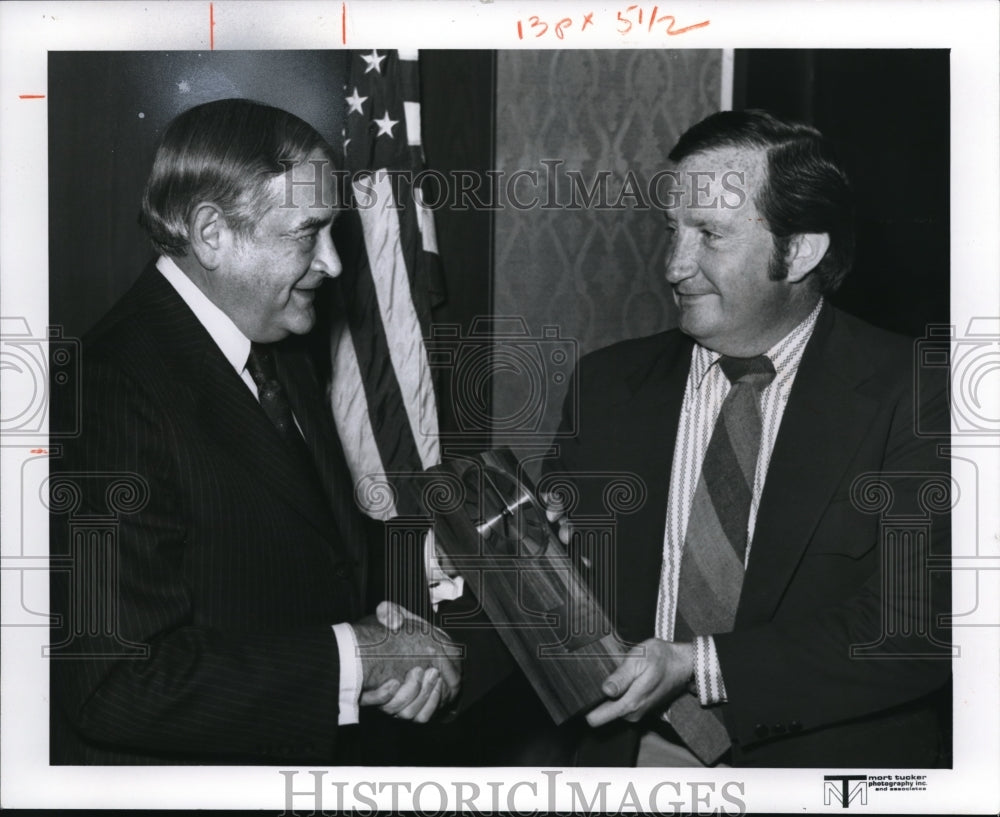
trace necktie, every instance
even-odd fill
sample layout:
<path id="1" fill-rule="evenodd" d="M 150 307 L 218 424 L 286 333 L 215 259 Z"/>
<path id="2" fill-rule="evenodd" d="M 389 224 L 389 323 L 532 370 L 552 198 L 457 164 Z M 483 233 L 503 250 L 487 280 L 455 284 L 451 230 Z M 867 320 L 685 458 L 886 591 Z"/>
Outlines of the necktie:
<path id="1" fill-rule="evenodd" d="M 703 462 L 701 475 L 693 498 L 681 561 L 674 641 L 687 641 L 695 636 L 732 631 L 743 580 L 749 515 L 761 435 L 760 393 L 775 377 L 774 365 L 765 355 L 747 359 L 722 357 L 718 363 L 732 385 L 719 413 Z M 695 695 L 685 692 L 668 710 L 671 724 L 692 751 L 707 765 L 716 762 L 731 744 L 718 709 L 702 709 Z"/>
<path id="2" fill-rule="evenodd" d="M 246 367 L 258 390 L 258 401 L 293 456 L 298 458 L 312 477 L 316 473 L 314 461 L 296 424 L 286 392 L 278 377 L 276 364 L 271 347 L 265 344 L 252 343 Z"/>

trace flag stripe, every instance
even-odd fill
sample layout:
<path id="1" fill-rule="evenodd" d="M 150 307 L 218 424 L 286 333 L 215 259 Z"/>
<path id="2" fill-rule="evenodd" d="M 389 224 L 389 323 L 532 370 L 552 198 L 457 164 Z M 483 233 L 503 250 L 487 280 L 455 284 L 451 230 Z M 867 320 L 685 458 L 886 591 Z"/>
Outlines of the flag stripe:
<path id="1" fill-rule="evenodd" d="M 420 112 L 421 110 L 419 102 L 403 101 L 404 112 L 408 145 L 417 147 L 421 146 L 421 142 L 420 137 L 421 129 Z"/>
<path id="2" fill-rule="evenodd" d="M 379 205 L 360 214 L 371 266 L 380 273 L 372 276 L 387 346 L 418 457 L 421 470 L 437 463 L 439 458 L 435 401 L 430 378 L 430 369 L 422 339 L 422 333 L 411 291 L 410 275 L 401 246 L 415 246 L 417 241 L 401 234 L 400 220 L 393 206 L 391 186 L 388 179 L 384 177 L 374 183 Z M 410 206 L 401 221 L 412 231 L 416 232 L 416 216 L 414 208 Z M 422 433 L 430 428 L 432 433 Z"/>
<path id="3" fill-rule="evenodd" d="M 368 511 L 377 510 L 379 518 L 392 518 L 398 513 L 394 498 L 375 498 L 367 495 L 365 475 L 377 475 L 383 472 L 382 460 L 369 417 L 369 407 L 366 393 L 363 388 L 331 388 L 330 397 L 339 438 L 344 442 L 344 453 L 355 482 L 359 487 L 357 499 L 360 505 Z M 345 324 L 334 330 L 331 341 L 331 351 L 334 369 L 340 382 L 363 383 L 352 335 Z"/>
<path id="4" fill-rule="evenodd" d="M 371 250 L 366 247 L 353 267 L 353 285 L 345 290 L 344 306 L 350 335 L 357 362 L 358 381 L 352 380 L 350 370 L 335 370 L 332 391 L 332 407 L 335 413 L 342 412 L 337 421 L 346 448 L 355 448 L 368 432 L 362 427 L 369 425 L 379 455 L 374 461 L 362 459 L 363 451 L 347 458 L 359 464 L 358 471 L 352 466 L 352 474 L 355 484 L 387 472 L 413 472 L 421 469 L 421 461 L 414 442 L 401 390 L 391 363 L 389 344 L 384 331 L 373 274 L 365 252 L 371 257 Z M 389 480 L 398 494 L 396 511 L 400 513 L 415 513 L 408 500 L 409 494 L 390 473 Z M 367 417 L 361 417 L 357 412 L 361 393 L 368 407 Z M 350 406 L 356 407 L 352 413 L 345 410 Z"/>
<path id="5" fill-rule="evenodd" d="M 425 206 L 423 194 L 419 187 L 415 187 L 413 192 L 416 208 L 417 224 L 421 237 L 421 244 L 425 253 L 437 255 L 438 251 L 436 233 L 432 212 Z"/>

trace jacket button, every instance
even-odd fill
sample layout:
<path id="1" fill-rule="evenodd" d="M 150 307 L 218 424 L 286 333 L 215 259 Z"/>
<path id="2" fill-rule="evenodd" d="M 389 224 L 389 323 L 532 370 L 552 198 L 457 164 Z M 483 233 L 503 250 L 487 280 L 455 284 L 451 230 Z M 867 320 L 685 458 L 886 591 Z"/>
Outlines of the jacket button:
<path id="1" fill-rule="evenodd" d="M 767 725 L 759 723 L 754 726 L 754 732 L 755 736 L 759 738 L 763 738 L 767 737 L 770 731 Z"/>
<path id="2" fill-rule="evenodd" d="M 345 563 L 341 563 L 336 566 L 335 571 L 336 576 L 342 579 L 346 579 L 350 577 L 352 573 L 350 565 Z"/>
<path id="3" fill-rule="evenodd" d="M 802 724 L 796 720 L 792 720 L 789 725 L 790 732 L 800 732 L 803 728 Z"/>
<path id="4" fill-rule="evenodd" d="M 777 723 L 772 727 L 772 731 L 777 735 L 784 734 L 786 731 L 786 726 L 782 723 Z"/>

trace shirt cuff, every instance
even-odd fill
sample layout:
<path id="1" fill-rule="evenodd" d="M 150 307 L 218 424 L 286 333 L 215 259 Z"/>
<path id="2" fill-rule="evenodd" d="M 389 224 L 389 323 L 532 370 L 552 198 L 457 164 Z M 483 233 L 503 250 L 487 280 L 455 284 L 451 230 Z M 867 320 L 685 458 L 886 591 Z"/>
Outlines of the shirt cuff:
<path id="1" fill-rule="evenodd" d="M 435 612 L 437 611 L 438 605 L 442 601 L 455 600 L 462 595 L 464 588 L 464 579 L 460 576 L 450 577 L 440 566 L 436 554 L 434 531 L 432 527 L 427 532 L 424 547 L 424 564 L 428 583 L 430 599 Z"/>
<path id="2" fill-rule="evenodd" d="M 339 658 L 339 702 L 338 725 L 358 724 L 359 720 L 359 710 L 363 676 L 363 669 L 356 635 L 352 627 L 346 623 L 331 625 L 337 642 Z"/>
<path id="3" fill-rule="evenodd" d="M 727 702 L 727 696 L 713 636 L 698 636 L 694 638 L 695 656 L 694 687 L 700 704 L 706 706 Z"/>

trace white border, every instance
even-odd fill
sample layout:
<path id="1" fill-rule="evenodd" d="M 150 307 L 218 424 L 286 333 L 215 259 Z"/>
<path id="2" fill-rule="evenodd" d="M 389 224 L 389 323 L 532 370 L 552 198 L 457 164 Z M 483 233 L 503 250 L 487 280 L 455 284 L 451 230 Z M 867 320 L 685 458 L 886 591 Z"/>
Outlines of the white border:
<path id="1" fill-rule="evenodd" d="M 614 28 L 615 10 L 631 3 L 417 2 L 387 4 L 355 1 L 348 4 L 348 47 L 497 48 L 673 47 L 678 48 L 830 47 L 951 48 L 952 112 L 952 320 L 961 334 L 974 317 L 1000 314 L 998 167 L 998 7 L 994 2 L 675 2 L 658 4 L 677 16 L 679 25 L 710 17 L 711 26 L 670 40 L 644 35 L 621 37 Z M 208 2 L 0 3 L 0 315 L 24 317 L 37 334 L 47 323 L 47 128 L 45 100 L 19 100 L 20 93 L 47 93 L 47 50 L 208 50 Z M 85 768 L 47 766 L 47 666 L 39 656 L 48 636 L 45 627 L 2 627 L 2 694 L 0 698 L 3 806 L 61 808 L 284 808 L 284 782 L 273 767 Z M 955 511 L 956 555 L 994 566 L 993 572 L 957 575 L 954 580 L 958 610 L 978 592 L 978 610 L 955 635 L 963 656 L 955 662 L 956 738 L 954 770 L 930 770 L 925 794 L 870 795 L 866 812 L 995 813 L 1000 808 L 998 721 L 997 532 L 998 448 L 978 447 L 964 453 L 972 463 L 961 487 L 980 500 Z M 334 769 L 323 780 L 347 782 L 347 793 L 365 781 L 440 781 L 453 793 L 453 781 L 477 782 L 486 793 L 490 781 L 505 780 L 499 808 L 569 808 L 565 780 L 579 780 L 589 793 L 597 780 L 614 780 L 607 803 L 615 808 L 629 781 L 640 791 L 663 781 L 740 781 L 748 811 L 822 812 L 822 770 L 633 770 L 593 774 L 568 769 L 558 780 L 556 801 L 549 801 L 545 777 L 537 770 Z M 216 2 L 214 8 L 216 49 L 341 48 L 341 2 Z M 40 465 L 18 440 L 2 441 L 3 554 L 44 556 L 45 514 L 21 513 L 19 487 Z M 599 23 L 584 33 L 569 29 L 563 39 L 516 39 L 516 20 L 578 18 L 592 10 Z M 3 616 L 6 623 L 20 621 L 18 586 L 4 570 Z M 334 809 L 336 787 L 326 784 L 323 808 Z M 504 799 L 518 780 L 531 784 L 516 789 L 513 805 Z M 383 809 L 392 806 L 388 792 L 373 797 Z M 427 791 L 425 811 L 437 807 L 434 789 Z M 38 587 L 37 609 L 45 609 L 44 588 Z M 713 807 L 736 809 L 716 796 Z M 309 785 L 301 769 L 295 787 Z M 995 402 L 983 413 L 999 416 Z M 970 442 L 997 445 L 995 437 Z M 18 387 L 4 374 L 4 386 Z"/>

